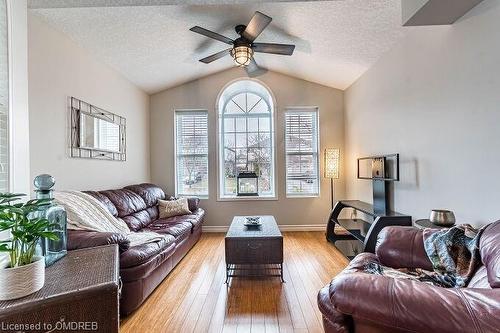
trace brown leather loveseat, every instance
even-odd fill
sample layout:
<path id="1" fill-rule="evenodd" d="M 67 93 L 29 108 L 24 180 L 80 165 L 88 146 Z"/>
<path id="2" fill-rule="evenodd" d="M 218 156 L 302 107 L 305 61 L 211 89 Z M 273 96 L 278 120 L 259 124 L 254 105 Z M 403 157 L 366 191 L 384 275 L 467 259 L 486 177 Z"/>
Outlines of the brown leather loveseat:
<path id="1" fill-rule="evenodd" d="M 188 198 L 190 213 L 192 214 L 161 219 L 159 217 L 158 200 L 167 199 L 164 191 L 158 186 L 151 184 L 140 184 L 126 187 L 122 189 L 101 191 L 88 191 L 84 192 L 97 199 L 116 217 L 120 218 L 126 222 L 131 231 L 137 232 L 144 231 L 153 231 L 165 235 L 165 238 L 161 241 L 130 247 L 127 239 L 121 234 L 70 230 L 68 232 L 68 250 L 111 244 L 118 244 L 120 252 L 120 277 L 123 284 L 120 302 L 120 311 L 122 315 L 127 315 L 141 305 L 144 301 L 188 252 L 200 238 L 205 211 L 198 207 L 200 201 L 196 198 Z"/>
<path id="2" fill-rule="evenodd" d="M 422 231 L 412 227 L 386 227 L 379 235 L 376 253 L 363 253 L 355 257 L 348 267 L 318 293 L 318 305 L 322 313 L 325 332 L 368 332 L 372 333 L 387 332 L 438 332 L 442 333 L 453 332 L 481 333 L 500 332 L 500 220 L 488 226 L 480 237 L 480 252 L 482 264 L 476 272 L 466 288 L 443 288 L 419 282 L 363 273 L 363 269 L 366 264 L 374 261 L 386 266 L 397 268 L 421 268 L 432 271 L 432 266 L 424 250 Z"/>

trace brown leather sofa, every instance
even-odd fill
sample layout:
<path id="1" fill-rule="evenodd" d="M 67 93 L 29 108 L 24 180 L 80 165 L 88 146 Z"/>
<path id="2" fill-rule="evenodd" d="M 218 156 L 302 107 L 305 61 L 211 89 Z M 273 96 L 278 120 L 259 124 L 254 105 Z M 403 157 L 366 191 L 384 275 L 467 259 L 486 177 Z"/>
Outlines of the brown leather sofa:
<path id="1" fill-rule="evenodd" d="M 95 192 L 91 191 L 84 192 L 99 200 L 115 216 L 125 221 L 133 232 L 152 231 L 165 235 L 165 238 L 161 241 L 130 247 L 127 239 L 120 234 L 70 230 L 68 232 L 68 250 L 111 244 L 118 244 L 120 252 L 120 277 L 123 284 L 121 293 L 120 306 L 120 311 L 123 316 L 129 314 L 141 305 L 144 301 L 188 252 L 200 238 L 202 230 L 202 225 L 205 213 L 203 209 L 198 207 L 200 201 L 196 198 L 188 198 L 190 213 L 192 214 L 161 219 L 159 218 L 158 199 L 167 199 L 164 191 L 158 186 L 151 184 L 140 184 L 126 187 L 122 189 Z"/>
<path id="2" fill-rule="evenodd" d="M 379 236 L 376 253 L 363 253 L 354 258 L 345 270 L 332 280 L 333 281 L 318 293 L 318 304 L 323 317 L 324 332 L 368 332 L 372 333 L 385 332 L 438 332 L 443 333 L 450 332 L 500 332 L 500 221 L 487 226 L 480 239 L 480 252 L 483 265 L 478 269 L 466 288 L 450 289 L 433 286 L 419 282 L 362 273 L 364 265 L 371 261 L 379 262 L 383 265 L 398 268 L 420 268 L 432 270 L 432 266 L 424 251 L 422 231 L 412 227 L 388 227 L 382 230 Z"/>

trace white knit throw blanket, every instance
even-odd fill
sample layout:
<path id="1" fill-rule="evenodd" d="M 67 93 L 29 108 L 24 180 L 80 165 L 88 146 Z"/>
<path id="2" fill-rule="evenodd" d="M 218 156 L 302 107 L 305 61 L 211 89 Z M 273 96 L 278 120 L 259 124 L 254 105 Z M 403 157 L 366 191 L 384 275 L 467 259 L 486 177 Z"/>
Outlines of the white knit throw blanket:
<path id="1" fill-rule="evenodd" d="M 65 208 L 67 215 L 68 229 L 93 231 L 100 232 L 110 232 L 122 234 L 130 241 L 130 247 L 148 243 L 160 240 L 165 237 L 155 232 L 132 232 L 124 221 L 113 216 L 102 203 L 90 195 L 77 191 L 65 191 L 63 192 L 56 192 L 54 196 L 56 201 Z"/>

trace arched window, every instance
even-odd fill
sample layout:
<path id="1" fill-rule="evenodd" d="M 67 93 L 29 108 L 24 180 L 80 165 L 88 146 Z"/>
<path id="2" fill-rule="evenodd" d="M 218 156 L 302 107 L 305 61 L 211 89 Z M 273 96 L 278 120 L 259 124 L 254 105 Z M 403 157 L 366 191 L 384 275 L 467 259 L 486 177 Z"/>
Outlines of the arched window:
<path id="1" fill-rule="evenodd" d="M 274 160 L 274 129 L 273 112 L 274 108 L 272 95 L 266 87 L 256 81 L 246 79 L 234 82 L 225 88 L 220 95 L 218 102 L 219 120 L 219 192 L 220 198 L 231 198 L 237 196 L 237 177 L 239 172 L 255 172 L 258 177 L 258 189 L 259 197 L 275 197 Z"/>

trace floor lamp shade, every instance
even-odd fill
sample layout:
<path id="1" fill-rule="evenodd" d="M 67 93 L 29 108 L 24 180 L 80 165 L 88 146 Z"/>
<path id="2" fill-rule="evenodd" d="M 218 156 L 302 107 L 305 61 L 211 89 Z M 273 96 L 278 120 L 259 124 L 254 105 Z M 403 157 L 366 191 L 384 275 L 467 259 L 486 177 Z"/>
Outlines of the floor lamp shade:
<path id="1" fill-rule="evenodd" d="M 338 179 L 339 177 L 339 170 L 340 150 L 337 148 L 327 148 L 326 147 L 324 156 L 325 158 L 325 170 L 324 174 L 325 178 Z"/>

